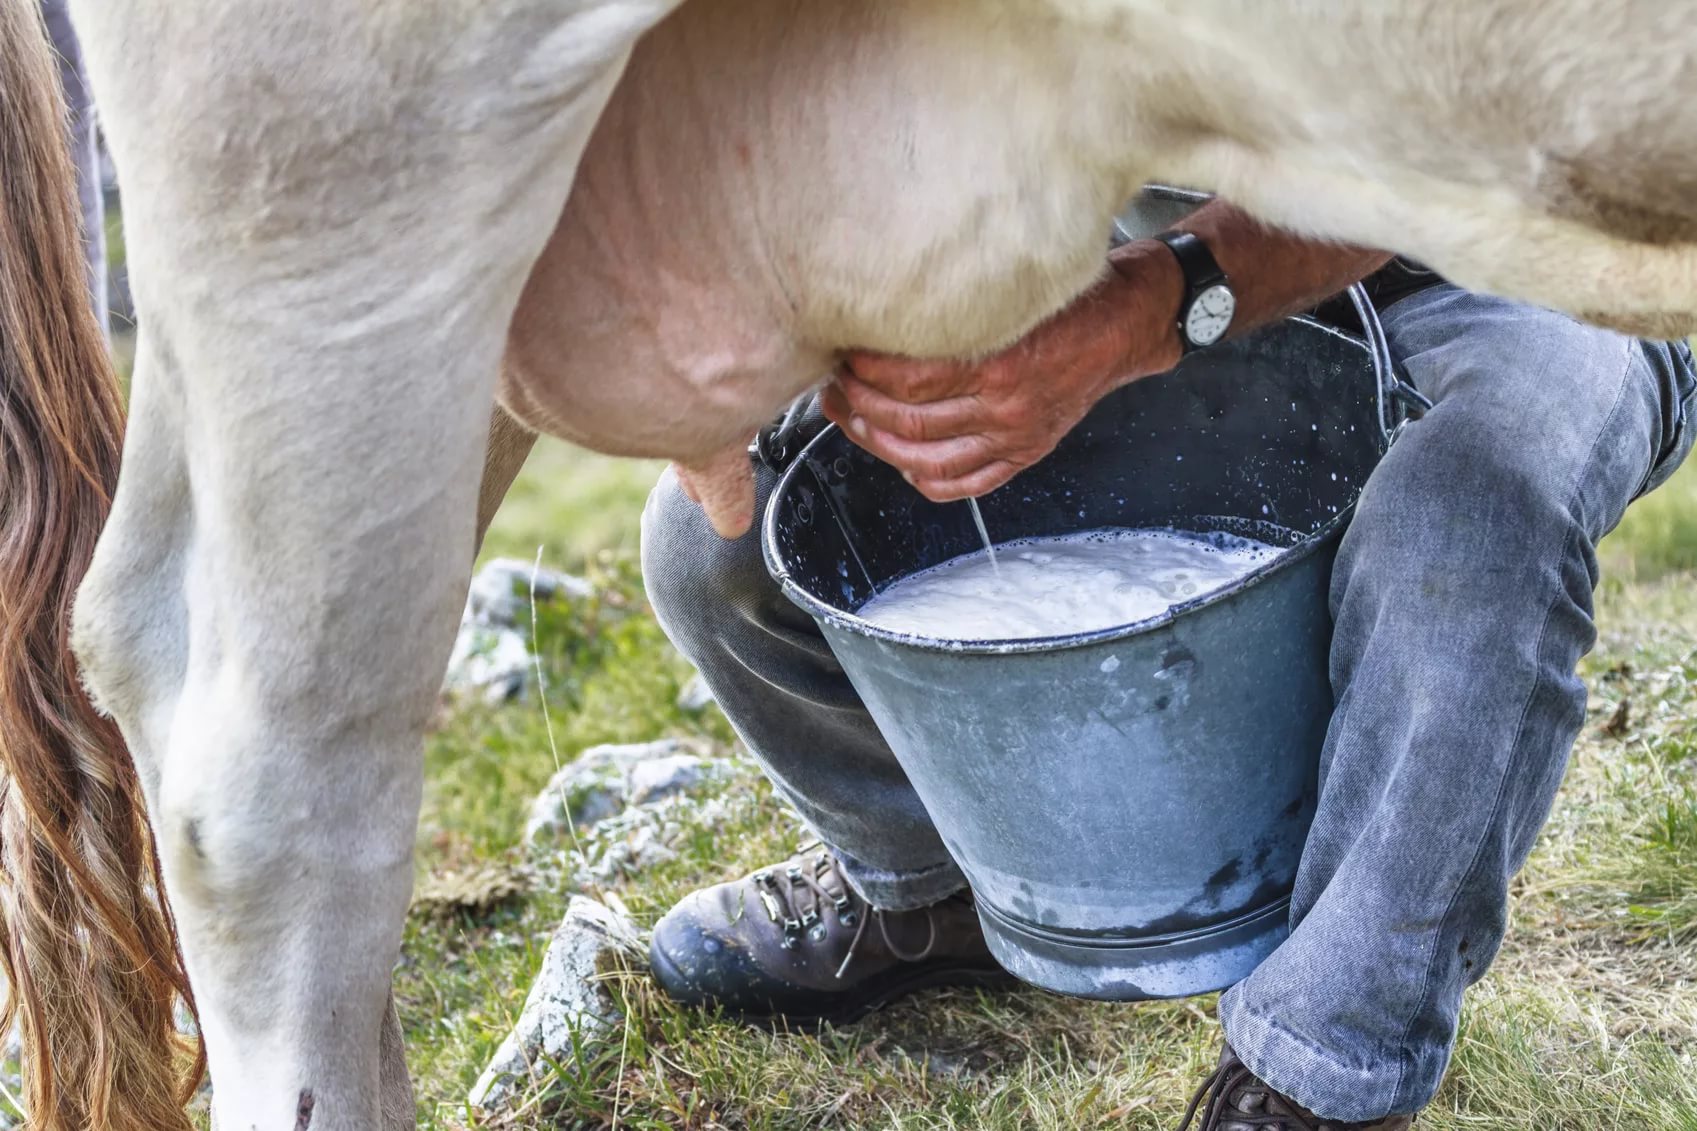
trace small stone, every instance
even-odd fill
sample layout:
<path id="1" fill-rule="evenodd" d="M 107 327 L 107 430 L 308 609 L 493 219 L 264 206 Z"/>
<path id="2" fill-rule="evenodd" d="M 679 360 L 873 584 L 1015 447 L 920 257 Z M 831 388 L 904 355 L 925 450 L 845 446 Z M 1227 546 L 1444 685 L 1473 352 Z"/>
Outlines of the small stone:
<path id="1" fill-rule="evenodd" d="M 706 744 L 683 739 L 665 739 L 650 743 L 596 746 L 583 751 L 575 760 L 558 770 L 532 804 L 525 831 L 526 844 L 534 844 L 539 838 L 580 832 L 622 811 L 631 800 L 634 784 L 646 792 L 645 801 L 675 794 L 702 778 L 680 784 L 689 774 L 688 763 L 705 764 Z M 664 765 L 657 769 L 636 771 L 650 762 Z"/>
<path id="2" fill-rule="evenodd" d="M 586 579 L 514 559 L 495 559 L 481 568 L 473 578 L 468 592 L 467 611 L 479 624 L 510 628 L 530 624 L 530 605 L 533 594 L 537 601 L 550 601 L 557 598 L 584 599 L 594 594 L 594 588 Z"/>
<path id="3" fill-rule="evenodd" d="M 713 763 L 692 754 L 676 754 L 637 763 L 629 768 L 626 775 L 626 800 L 629 805 L 649 804 L 684 792 L 700 784 L 710 776 L 714 768 Z"/>
<path id="4" fill-rule="evenodd" d="M 541 602 L 558 598 L 583 599 L 593 594 L 593 587 L 585 580 L 553 570 L 537 570 L 530 564 L 511 559 L 498 559 L 485 565 L 473 578 L 443 685 L 448 692 L 481 693 L 488 702 L 497 703 L 522 697 L 534 663 L 530 649 L 530 607 L 534 583 L 534 597 Z"/>
<path id="5" fill-rule="evenodd" d="M 607 905 L 580 895 L 573 897 L 547 949 L 516 1026 L 503 1041 L 468 1096 L 472 1106 L 486 1112 L 504 1108 L 521 1098 L 530 1084 L 552 1070 L 550 1065 L 570 1065 L 595 1045 L 607 1039 L 622 1020 L 600 977 L 622 958 L 640 958 L 643 948 L 639 932 L 627 916 Z"/>
<path id="6" fill-rule="evenodd" d="M 679 710 L 689 714 L 699 714 L 715 704 L 716 699 L 701 674 L 697 671 L 684 686 L 677 697 L 676 704 Z"/>
<path id="7" fill-rule="evenodd" d="M 699 804 L 685 796 L 675 796 L 655 803 L 631 808 L 598 826 L 579 846 L 572 875 L 573 882 L 582 886 L 601 886 L 631 877 L 677 856 L 676 844 L 694 830 L 720 824 L 727 809 L 723 798 L 715 798 Z"/>
<path id="8" fill-rule="evenodd" d="M 666 841 L 665 828 L 657 823 L 644 823 L 632 827 L 603 861 L 603 865 L 614 864 L 613 868 L 607 868 L 610 878 L 614 872 L 631 875 L 675 858 L 676 853 Z"/>
<path id="9" fill-rule="evenodd" d="M 488 703 L 497 704 L 522 697 L 532 670 L 532 655 L 525 637 L 514 629 L 501 629 L 462 622 L 461 632 L 456 638 L 444 683 L 447 690 L 464 693 L 480 693 Z"/>

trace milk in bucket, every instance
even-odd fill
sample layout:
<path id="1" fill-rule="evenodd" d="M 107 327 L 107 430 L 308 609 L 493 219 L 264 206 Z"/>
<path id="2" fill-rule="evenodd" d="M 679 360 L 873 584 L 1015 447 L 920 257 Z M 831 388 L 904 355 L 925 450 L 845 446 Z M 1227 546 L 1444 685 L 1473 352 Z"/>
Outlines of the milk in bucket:
<path id="1" fill-rule="evenodd" d="M 997 554 L 978 550 L 899 580 L 859 609 L 859 615 L 871 624 L 904 634 L 954 640 L 1025 639 L 1081 633 L 1136 623 L 1233 584 L 1279 553 L 1276 547 L 1230 534 L 1157 529 L 1109 530 L 1000 543 Z"/>

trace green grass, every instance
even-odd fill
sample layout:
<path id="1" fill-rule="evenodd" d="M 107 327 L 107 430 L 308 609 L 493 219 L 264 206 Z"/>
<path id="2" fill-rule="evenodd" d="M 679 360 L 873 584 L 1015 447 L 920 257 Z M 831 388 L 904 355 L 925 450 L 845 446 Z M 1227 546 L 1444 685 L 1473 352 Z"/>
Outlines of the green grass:
<path id="1" fill-rule="evenodd" d="M 651 461 L 623 460 L 591 453 L 551 438 L 542 438 L 533 451 L 520 478 L 513 485 L 486 540 L 483 557 L 508 556 L 530 561 L 541 547 L 546 561 L 558 568 L 577 570 L 602 550 L 633 557 L 638 545 L 638 519 L 643 501 L 664 465 Z"/>
<path id="2" fill-rule="evenodd" d="M 1606 574 L 1620 580 L 1651 580 L 1676 572 L 1697 571 L 1697 462 L 1682 468 L 1669 482 L 1631 507 L 1617 529 L 1601 546 L 1599 556 Z"/>
<path id="3" fill-rule="evenodd" d="M 1512 929 L 1494 973 L 1469 996 L 1452 1072 L 1420 1127 L 1448 1131 L 1547 1127 L 1588 1131 L 1693 1131 L 1697 1120 L 1697 794 L 1697 586 L 1697 466 L 1637 507 L 1604 546 L 1599 648 L 1584 664 L 1594 703 L 1557 811 L 1517 888 Z M 1071 1001 L 1030 990 L 997 994 L 938 992 L 896 1006 L 856 1026 L 810 1035 L 765 1033 L 669 1004 L 636 968 L 612 979 L 628 1020 L 619 1038 L 584 1062 L 561 1066 L 506 1128 L 655 1128 L 1170 1129 L 1218 1046 L 1212 999 L 1124 1006 Z M 536 702 L 446 711 L 429 742 L 427 800 L 420 835 L 420 875 L 456 874 L 491 862 L 524 863 L 519 837 L 527 805 L 561 759 L 597 742 L 689 735 L 733 751 L 731 732 L 719 715 L 684 716 L 673 703 L 687 672 L 645 610 L 633 561 L 636 515 L 655 471 L 556 447 L 537 453 L 491 535 L 488 550 L 587 569 L 604 596 L 573 609 L 542 610 L 549 712 Z M 593 833 L 527 861 L 536 879 L 528 897 L 481 918 L 412 917 L 397 985 L 425 1127 L 466 1126 L 463 1096 L 516 1015 L 569 891 L 574 862 L 607 847 Z M 672 860 L 607 885 L 645 926 L 691 888 L 737 875 L 791 851 L 803 833 L 751 764 L 738 760 L 734 777 L 700 792 L 721 817 L 675 829 Z M 1616 735 L 1602 729 L 1622 698 L 1631 700 L 1626 728 Z"/>
<path id="4" fill-rule="evenodd" d="M 1688 782 L 1676 796 L 1666 801 L 1661 814 L 1641 838 L 1631 858 L 1636 865 L 1627 888 L 1632 912 L 1652 927 L 1684 940 L 1697 933 L 1697 862 L 1697 793 Z"/>

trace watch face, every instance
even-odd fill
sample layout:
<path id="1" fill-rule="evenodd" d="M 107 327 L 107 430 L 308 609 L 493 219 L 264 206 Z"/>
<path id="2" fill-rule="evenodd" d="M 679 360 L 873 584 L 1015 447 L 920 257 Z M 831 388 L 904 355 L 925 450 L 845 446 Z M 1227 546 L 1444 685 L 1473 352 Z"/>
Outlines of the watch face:
<path id="1" fill-rule="evenodd" d="M 1235 296 L 1227 285 L 1217 284 L 1202 291 L 1188 309 L 1185 318 L 1185 332 L 1190 341 L 1197 346 L 1211 345 L 1222 338 L 1231 324 L 1235 310 Z"/>

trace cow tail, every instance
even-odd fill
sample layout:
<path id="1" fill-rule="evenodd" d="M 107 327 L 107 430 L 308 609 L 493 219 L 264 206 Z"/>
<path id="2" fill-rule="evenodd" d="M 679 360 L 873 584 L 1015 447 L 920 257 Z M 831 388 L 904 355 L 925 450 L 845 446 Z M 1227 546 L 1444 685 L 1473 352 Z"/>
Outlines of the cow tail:
<path id="1" fill-rule="evenodd" d="M 69 641 L 70 607 L 112 503 L 124 424 L 120 390 L 89 302 L 63 108 L 53 61 L 34 0 L 0 0 L 0 964 L 8 984 L 0 1034 L 18 1025 L 23 1045 L 24 1107 L 37 1131 L 191 1131 L 184 1109 L 204 1069 L 199 1047 L 178 1036 L 176 1009 L 193 1007 L 137 775 L 116 725 L 95 710 L 82 688 Z"/>

